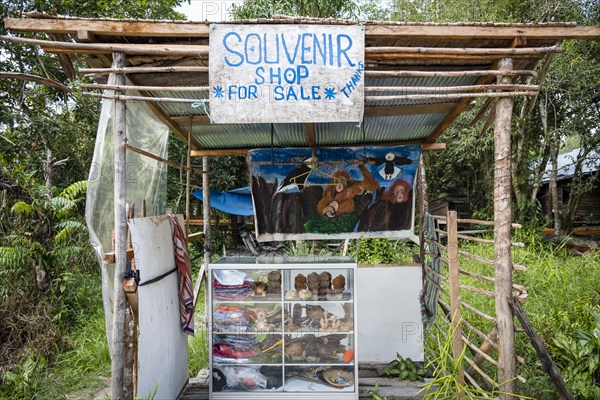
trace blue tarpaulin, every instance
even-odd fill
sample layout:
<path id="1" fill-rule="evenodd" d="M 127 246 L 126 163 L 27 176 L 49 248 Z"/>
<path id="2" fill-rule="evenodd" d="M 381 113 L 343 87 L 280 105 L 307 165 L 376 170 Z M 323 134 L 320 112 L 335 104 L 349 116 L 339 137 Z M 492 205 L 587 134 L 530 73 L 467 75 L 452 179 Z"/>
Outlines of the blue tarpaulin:
<path id="1" fill-rule="evenodd" d="M 226 192 L 222 192 L 215 190 L 210 190 L 210 206 L 227 213 L 237 215 L 246 216 L 250 216 L 254 215 L 254 211 L 250 189 L 250 187 L 243 187 Z M 192 193 L 194 196 L 203 201 L 203 194 L 201 189 Z"/>

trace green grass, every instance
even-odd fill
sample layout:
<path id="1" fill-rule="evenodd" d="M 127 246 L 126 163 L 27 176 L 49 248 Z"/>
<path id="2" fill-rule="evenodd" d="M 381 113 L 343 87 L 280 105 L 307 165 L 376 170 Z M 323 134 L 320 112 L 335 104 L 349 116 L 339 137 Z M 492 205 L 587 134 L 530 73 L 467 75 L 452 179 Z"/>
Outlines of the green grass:
<path id="1" fill-rule="evenodd" d="M 513 271 L 513 281 L 526 287 L 528 294 L 524 309 L 537 333 L 541 336 L 558 366 L 562 370 L 567 383 L 574 391 L 576 398 L 591 399 L 581 381 L 592 382 L 592 378 L 573 374 L 572 369 L 575 362 L 568 359 L 554 341 L 563 336 L 575 341 L 578 330 L 589 331 L 594 321 L 594 315 L 600 312 L 600 251 L 596 251 L 583 256 L 573 256 L 566 252 L 564 248 L 547 243 L 534 231 L 524 230 L 515 234 L 514 241 L 525 241 L 526 247 L 513 249 L 513 262 L 527 266 L 527 271 Z M 525 333 L 517 333 L 516 338 L 516 352 L 525 359 L 525 365 L 518 365 L 518 372 L 527 380 L 526 384 L 518 383 L 518 393 L 538 399 L 555 399 L 557 395 L 545 373 Z M 481 311 L 491 316 L 495 316 L 495 303 L 494 299 L 461 289 L 461 299 Z M 486 276 L 494 277 L 494 267 L 459 255 L 460 268 Z M 494 259 L 494 251 L 491 245 L 461 241 L 460 249 L 490 259 Z M 462 313 L 464 319 L 486 334 L 493 328 L 493 324 L 463 308 Z M 460 284 L 481 288 L 493 293 L 495 284 L 460 274 Z M 496 368 L 485 360 L 483 370 L 495 380 L 497 376 Z M 482 344 L 483 339 L 466 330 L 469 339 L 478 345 Z M 497 360 L 497 352 L 494 348 L 489 356 Z M 466 354 L 473 358 L 468 348 Z M 449 303 L 449 299 L 442 295 L 443 299 Z M 448 284 L 441 284 L 447 290 Z M 585 362 L 583 355 L 579 362 Z M 444 264 L 442 271 L 447 270 Z"/>
<path id="2" fill-rule="evenodd" d="M 208 367 L 208 350 L 206 316 L 204 311 L 205 305 L 205 286 L 203 285 L 198 297 L 196 304 L 196 308 L 194 318 L 195 335 L 189 338 L 188 343 L 189 365 L 189 377 L 196 377 L 201 369 Z"/>

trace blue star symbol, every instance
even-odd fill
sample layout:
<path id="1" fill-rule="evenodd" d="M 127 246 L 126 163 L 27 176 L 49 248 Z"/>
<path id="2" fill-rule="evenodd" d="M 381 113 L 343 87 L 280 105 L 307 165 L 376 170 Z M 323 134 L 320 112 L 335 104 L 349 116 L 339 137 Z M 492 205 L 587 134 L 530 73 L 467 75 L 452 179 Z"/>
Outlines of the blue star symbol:
<path id="1" fill-rule="evenodd" d="M 325 99 L 335 99 L 336 93 L 335 89 L 333 88 L 325 88 Z"/>
<path id="2" fill-rule="evenodd" d="M 224 94 L 223 93 L 223 88 L 220 86 L 218 85 L 213 87 L 213 95 L 217 98 L 222 98 Z"/>

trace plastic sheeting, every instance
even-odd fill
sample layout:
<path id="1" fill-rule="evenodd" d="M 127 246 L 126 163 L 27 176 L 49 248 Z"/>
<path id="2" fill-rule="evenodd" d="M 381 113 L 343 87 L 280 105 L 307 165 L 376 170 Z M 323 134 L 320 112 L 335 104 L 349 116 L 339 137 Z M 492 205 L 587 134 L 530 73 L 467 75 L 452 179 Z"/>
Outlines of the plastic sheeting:
<path id="1" fill-rule="evenodd" d="M 86 206 L 86 217 L 91 243 L 98 257 L 102 273 L 102 291 L 108 344 L 112 344 L 112 319 L 114 280 L 114 265 L 102 264 L 102 254 L 112 251 L 112 234 L 114 227 L 114 207 L 113 128 L 114 100 L 103 99 L 93 158 L 89 173 Z M 166 205 L 167 166 L 159 161 L 128 151 L 126 161 L 126 198 L 129 204 L 133 204 L 137 210 L 136 215 L 141 210 L 142 200 L 146 200 L 147 216 L 164 214 Z M 144 102 L 128 102 L 127 106 L 126 119 L 126 128 L 128 144 L 166 159 L 168 150 L 168 129 L 148 108 Z M 108 83 L 114 85 L 114 78 L 111 74 Z"/>
<path id="2" fill-rule="evenodd" d="M 235 215 L 248 216 L 254 215 L 254 209 L 249 187 L 245 187 L 226 192 L 222 192 L 215 190 L 210 190 L 210 206 L 227 213 Z M 192 194 L 203 202 L 203 193 L 201 189 L 192 193 Z"/>

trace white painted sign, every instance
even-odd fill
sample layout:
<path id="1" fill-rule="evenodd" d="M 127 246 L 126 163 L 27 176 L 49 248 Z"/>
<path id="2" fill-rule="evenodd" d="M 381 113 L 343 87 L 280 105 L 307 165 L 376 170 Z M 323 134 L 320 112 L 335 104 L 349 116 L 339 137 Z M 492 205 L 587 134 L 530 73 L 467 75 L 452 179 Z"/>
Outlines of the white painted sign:
<path id="1" fill-rule="evenodd" d="M 213 24 L 211 28 L 209 73 L 210 91 L 210 112 L 214 123 L 280 123 L 303 122 L 357 122 L 362 120 L 364 104 L 364 27 L 360 25 L 257 25 Z"/>

